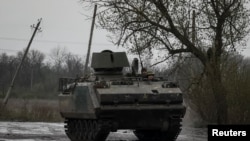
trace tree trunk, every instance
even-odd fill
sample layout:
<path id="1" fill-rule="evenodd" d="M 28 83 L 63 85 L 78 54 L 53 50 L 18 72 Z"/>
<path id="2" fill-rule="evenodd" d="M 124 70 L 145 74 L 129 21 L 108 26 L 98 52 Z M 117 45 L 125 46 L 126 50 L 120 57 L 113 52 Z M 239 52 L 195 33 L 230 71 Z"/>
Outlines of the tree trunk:
<path id="1" fill-rule="evenodd" d="M 217 63 L 214 64 L 210 62 L 206 65 L 207 69 L 207 73 L 206 74 L 207 76 L 212 89 L 215 101 L 215 106 L 216 104 L 217 109 L 215 109 L 215 110 L 217 117 L 217 124 L 227 124 L 228 122 L 228 112 L 227 97 L 227 93 L 226 89 L 223 84 L 221 77 L 221 72 L 220 65 L 217 65 Z"/>

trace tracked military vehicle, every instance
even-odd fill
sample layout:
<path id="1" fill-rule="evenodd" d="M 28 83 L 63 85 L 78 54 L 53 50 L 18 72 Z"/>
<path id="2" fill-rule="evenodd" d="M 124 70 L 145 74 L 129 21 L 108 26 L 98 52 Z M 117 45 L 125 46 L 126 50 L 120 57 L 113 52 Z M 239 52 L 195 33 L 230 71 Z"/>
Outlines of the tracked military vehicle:
<path id="1" fill-rule="evenodd" d="M 134 73 L 124 74 L 123 71 L 123 67 L 130 67 L 127 57 L 125 52 L 114 52 L 107 50 L 97 53 L 93 53 L 91 65 L 94 71 L 93 75 L 82 77 L 84 78 L 60 78 L 59 89 L 61 92 L 59 96 L 60 113 L 65 120 L 65 131 L 68 137 L 73 141 L 104 141 L 110 132 L 114 132 L 120 129 L 132 129 L 139 140 L 162 141 L 175 141 L 181 129 L 181 121 L 185 114 L 186 109 L 183 103 L 183 97 L 181 91 L 175 83 L 167 81 L 162 78 L 149 74 L 138 74 L 138 59 L 134 62 L 131 70 Z"/>

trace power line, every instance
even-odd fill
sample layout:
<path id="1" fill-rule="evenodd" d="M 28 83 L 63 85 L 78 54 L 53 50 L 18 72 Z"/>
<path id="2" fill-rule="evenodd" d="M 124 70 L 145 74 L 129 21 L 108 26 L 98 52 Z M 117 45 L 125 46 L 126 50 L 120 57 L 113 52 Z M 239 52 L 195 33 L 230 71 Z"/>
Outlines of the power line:
<path id="1" fill-rule="evenodd" d="M 1 49 L 0 47 L 0 50 L 4 51 L 17 52 L 20 50 L 7 49 L 3 48 Z"/>
<path id="2" fill-rule="evenodd" d="M 76 44 L 80 45 L 87 44 L 87 42 L 83 42 L 71 41 L 64 41 L 48 40 L 34 40 L 34 42 L 49 43 L 59 43 L 72 44 Z M 28 39 L 19 38 L 7 37 L 0 37 L 0 40 L 4 40 L 17 41 L 28 41 Z M 113 44 L 103 43 L 94 43 L 92 44 L 106 46 L 112 46 L 110 45 L 114 46 Z"/>

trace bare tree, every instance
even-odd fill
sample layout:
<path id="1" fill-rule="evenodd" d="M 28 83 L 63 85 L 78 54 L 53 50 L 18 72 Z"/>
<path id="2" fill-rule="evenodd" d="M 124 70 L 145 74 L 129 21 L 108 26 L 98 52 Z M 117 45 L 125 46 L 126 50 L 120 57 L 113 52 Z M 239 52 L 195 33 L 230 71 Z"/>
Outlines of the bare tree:
<path id="1" fill-rule="evenodd" d="M 51 51 L 50 58 L 53 63 L 53 66 L 56 68 L 54 68 L 58 74 L 59 75 L 60 75 L 59 73 L 61 72 L 63 65 L 64 61 L 65 63 L 65 58 L 67 53 L 66 48 L 63 48 L 59 46 L 57 47 L 52 49 Z"/>
<path id="2" fill-rule="evenodd" d="M 45 55 L 37 50 L 31 50 L 29 54 L 28 53 L 28 57 L 30 60 L 30 70 L 31 68 L 30 73 L 31 71 L 30 76 L 31 74 L 30 79 L 30 89 L 32 90 L 35 77 L 38 76 L 40 75 L 38 75 L 43 63 L 44 59 L 45 59 Z"/>
<path id="3" fill-rule="evenodd" d="M 83 63 L 82 58 L 81 58 L 76 55 L 74 55 L 70 53 L 69 52 L 66 56 L 65 61 L 65 65 L 66 63 L 65 67 L 67 68 L 65 68 L 67 71 L 67 75 L 72 77 L 76 77 L 75 76 L 83 74 L 83 70 L 84 66 Z"/>
<path id="4" fill-rule="evenodd" d="M 172 0 L 138 0 L 134 1 L 130 0 L 87 0 L 91 3 L 98 4 L 102 11 L 99 11 L 99 23 L 101 26 L 114 34 L 115 42 L 117 44 L 126 45 L 129 41 L 132 45 L 135 37 L 140 43 L 140 51 L 144 50 L 161 49 L 165 50 L 169 55 L 173 55 L 183 53 L 190 53 L 200 60 L 204 67 L 204 74 L 208 79 L 211 86 L 213 95 L 215 100 L 217 119 L 217 123 L 222 124 L 228 122 L 227 100 L 227 92 L 223 84 L 222 79 L 221 57 L 224 52 L 230 51 L 236 49 L 243 40 L 244 42 L 244 38 L 249 32 L 249 11 L 247 10 L 248 2 L 247 0 Z"/>

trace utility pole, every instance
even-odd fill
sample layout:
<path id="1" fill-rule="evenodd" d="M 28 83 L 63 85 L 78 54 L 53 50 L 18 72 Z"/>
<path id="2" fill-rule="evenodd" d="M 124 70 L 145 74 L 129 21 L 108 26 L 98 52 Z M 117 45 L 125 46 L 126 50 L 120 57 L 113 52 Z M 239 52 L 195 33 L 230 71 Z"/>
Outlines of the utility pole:
<path id="1" fill-rule="evenodd" d="M 195 27 L 196 29 L 195 23 L 196 17 L 195 10 L 193 10 L 192 17 L 192 42 L 195 46 L 196 34 Z"/>
<path id="2" fill-rule="evenodd" d="M 87 70 L 88 72 L 88 66 L 90 53 L 92 41 L 93 32 L 94 28 L 95 21 L 97 8 L 97 4 L 96 6 L 95 4 L 94 11 L 92 22 L 90 33 L 90 36 L 88 46 L 88 50 L 86 58 L 86 60 L 84 68 L 84 77 L 88 74 Z"/>
<path id="3" fill-rule="evenodd" d="M 14 85 L 15 79 L 20 70 L 21 66 L 22 66 L 23 62 L 25 59 L 29 50 L 30 46 L 37 31 L 41 29 L 39 27 L 42 19 L 39 19 L 37 24 L 36 27 L 33 25 L 30 27 L 34 28 L 35 28 L 35 29 L 31 38 L 26 49 L 22 59 L 19 65 L 18 66 L 16 71 L 14 75 L 9 88 L 3 102 L 2 106 L 5 107 L 7 103 L 12 89 Z"/>

